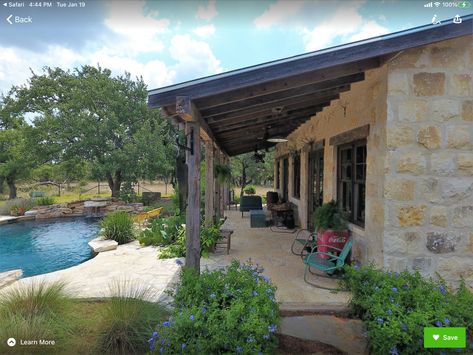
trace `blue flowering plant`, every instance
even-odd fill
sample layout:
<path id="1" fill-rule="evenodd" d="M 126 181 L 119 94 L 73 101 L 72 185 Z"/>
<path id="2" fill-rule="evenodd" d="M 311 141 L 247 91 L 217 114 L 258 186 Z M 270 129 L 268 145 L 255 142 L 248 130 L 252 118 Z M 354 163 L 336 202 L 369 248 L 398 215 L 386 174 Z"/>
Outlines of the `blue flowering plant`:
<path id="1" fill-rule="evenodd" d="M 351 308 L 354 316 L 361 318 L 365 324 L 369 338 L 372 354 L 399 354 L 438 353 L 437 349 L 423 349 L 423 327 L 467 327 L 468 340 L 467 346 L 473 346 L 473 295 L 462 282 L 457 292 L 451 291 L 442 280 L 425 279 L 418 273 L 411 273 L 406 271 L 399 273 L 387 272 L 379 270 L 372 265 L 360 268 L 346 267 L 347 278 L 343 280 L 344 286 L 352 292 Z"/>
<path id="2" fill-rule="evenodd" d="M 250 263 L 241 264 L 237 261 L 233 261 L 230 266 L 225 269 L 204 272 L 199 276 L 193 270 L 185 268 L 181 271 L 181 277 L 174 293 L 174 311 L 170 318 L 164 322 L 157 325 L 155 332 L 148 338 L 148 344 L 152 353 L 158 353 L 179 354 L 183 353 L 196 354 L 221 354 L 226 353 L 257 354 L 273 354 L 277 346 L 276 334 L 279 323 L 279 313 L 278 304 L 275 299 L 275 287 L 267 277 L 263 276 L 261 268 Z"/>

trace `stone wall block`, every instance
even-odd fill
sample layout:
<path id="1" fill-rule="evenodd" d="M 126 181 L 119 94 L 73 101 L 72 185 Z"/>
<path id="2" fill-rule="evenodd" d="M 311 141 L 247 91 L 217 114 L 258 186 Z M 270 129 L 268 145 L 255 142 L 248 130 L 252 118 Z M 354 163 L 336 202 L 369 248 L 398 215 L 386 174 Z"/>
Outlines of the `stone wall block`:
<path id="1" fill-rule="evenodd" d="M 441 182 L 440 187 L 440 191 L 442 199 L 457 202 L 468 198 L 473 196 L 473 179 L 467 178 L 450 178 L 447 180 Z"/>
<path id="2" fill-rule="evenodd" d="M 402 155 L 399 159 L 397 163 L 397 172 L 402 173 L 410 173 L 415 175 L 419 175 L 425 173 L 427 166 L 426 158 L 419 152 L 409 152 Z"/>
<path id="3" fill-rule="evenodd" d="M 394 180 L 396 179 L 390 179 L 385 182 L 384 191 L 384 197 L 387 199 L 399 201 L 409 201 L 414 199 L 414 196 L 416 185 L 415 181 L 402 179 Z"/>
<path id="4" fill-rule="evenodd" d="M 454 154 L 447 152 L 442 152 L 431 154 L 431 171 L 439 175 L 450 175 L 455 173 L 457 168 L 455 163 Z"/>
<path id="5" fill-rule="evenodd" d="M 418 186 L 419 186 L 418 191 L 418 198 L 424 200 L 431 202 L 438 202 L 441 200 L 440 191 L 440 184 L 438 179 L 433 177 L 422 179 Z"/>
<path id="6" fill-rule="evenodd" d="M 446 207 L 442 206 L 433 206 L 431 209 L 430 219 L 430 223 L 433 225 L 441 227 L 447 227 L 448 225 L 448 210 Z"/>
<path id="7" fill-rule="evenodd" d="M 430 126 L 426 127 L 420 128 L 417 134 L 417 142 L 425 147 L 430 150 L 439 148 L 441 144 L 441 133 L 438 127 L 436 126 Z"/>
<path id="8" fill-rule="evenodd" d="M 471 75 L 467 74 L 455 74 L 451 77 L 450 86 L 450 95 L 456 96 L 471 97 L 473 94 L 473 88 L 472 79 Z"/>
<path id="9" fill-rule="evenodd" d="M 460 117 L 460 105 L 458 100 L 450 99 L 437 99 L 431 101 L 429 105 L 430 109 L 430 113 L 429 116 L 430 120 L 438 122 L 444 122 L 455 119 Z"/>
<path id="10" fill-rule="evenodd" d="M 427 101 L 420 99 L 409 99 L 403 101 L 399 104 L 398 111 L 398 117 L 400 121 L 407 121 L 411 122 L 422 121 L 426 120 L 428 117 L 428 108 Z"/>
<path id="11" fill-rule="evenodd" d="M 457 228 L 466 227 L 472 227 L 473 229 L 473 206 L 462 206 L 460 207 L 456 207 L 453 211 L 452 225 Z"/>
<path id="12" fill-rule="evenodd" d="M 404 227 L 407 226 L 420 226 L 424 224 L 425 220 L 425 214 L 427 206 L 425 205 L 411 205 L 405 206 L 399 208 L 397 216 L 398 217 L 399 225 Z"/>
<path id="13" fill-rule="evenodd" d="M 468 126 L 448 126 L 447 129 L 447 147 L 451 149 L 470 149 L 472 144 L 469 129 L 471 128 Z"/>
<path id="14" fill-rule="evenodd" d="M 429 232 L 427 235 L 427 239 L 426 246 L 428 250 L 436 254 L 440 254 L 453 252 L 458 242 L 458 236 L 452 233 Z"/>
<path id="15" fill-rule="evenodd" d="M 462 109 L 461 116 L 463 120 L 468 121 L 473 121 L 473 100 L 464 100 L 462 104 Z"/>
<path id="16" fill-rule="evenodd" d="M 473 153 L 462 153 L 458 154 L 458 170 L 461 175 L 473 176 Z"/>
<path id="17" fill-rule="evenodd" d="M 452 68 L 459 69 L 464 68 L 465 64 L 464 57 L 464 49 L 458 46 L 436 47 L 432 48 L 430 58 L 432 67 L 445 68 Z"/>
<path id="18" fill-rule="evenodd" d="M 413 135 L 414 132 L 410 126 L 404 126 L 396 125 L 387 129 L 387 146 L 392 149 L 408 145 L 414 142 Z"/>
<path id="19" fill-rule="evenodd" d="M 431 96 L 443 96 L 445 92 L 445 73 L 438 72 L 436 73 L 422 72 L 414 74 L 413 79 L 413 91 L 416 96 L 430 97 Z"/>
<path id="20" fill-rule="evenodd" d="M 432 258 L 428 257 L 419 256 L 417 257 L 412 258 L 412 262 L 411 264 L 412 270 L 418 271 L 425 275 L 430 274 L 432 270 Z"/>
<path id="21" fill-rule="evenodd" d="M 406 73 L 393 73 L 389 76 L 388 81 L 388 90 L 390 93 L 394 93 L 404 95 L 408 95 L 409 93 L 409 85 L 408 78 Z"/>

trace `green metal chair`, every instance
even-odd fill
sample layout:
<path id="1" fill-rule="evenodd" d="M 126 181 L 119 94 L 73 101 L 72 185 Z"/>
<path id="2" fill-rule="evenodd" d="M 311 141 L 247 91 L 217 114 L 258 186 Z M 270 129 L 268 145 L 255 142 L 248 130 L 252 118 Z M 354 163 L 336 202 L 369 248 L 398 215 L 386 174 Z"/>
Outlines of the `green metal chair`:
<path id="1" fill-rule="evenodd" d="M 300 229 L 297 233 L 295 238 L 291 246 L 291 252 L 295 255 L 300 256 L 303 258 L 313 250 L 316 245 L 317 233 L 311 231 L 307 229 Z"/>
<path id="2" fill-rule="evenodd" d="M 304 280 L 305 282 L 320 288 L 329 289 L 312 283 L 307 280 L 307 274 L 308 272 L 312 273 L 311 268 L 321 271 L 325 273 L 329 276 L 331 276 L 337 271 L 342 269 L 345 264 L 345 261 L 352 247 L 352 237 L 350 237 L 346 243 L 343 249 L 336 248 L 332 246 L 326 245 L 318 245 L 320 246 L 324 246 L 329 248 L 335 252 L 339 253 L 339 255 L 335 255 L 334 253 L 330 252 L 321 252 L 315 251 L 315 247 L 310 254 L 304 257 L 305 270 L 304 273 Z M 320 257 L 324 255 L 328 257 L 327 259 Z"/>

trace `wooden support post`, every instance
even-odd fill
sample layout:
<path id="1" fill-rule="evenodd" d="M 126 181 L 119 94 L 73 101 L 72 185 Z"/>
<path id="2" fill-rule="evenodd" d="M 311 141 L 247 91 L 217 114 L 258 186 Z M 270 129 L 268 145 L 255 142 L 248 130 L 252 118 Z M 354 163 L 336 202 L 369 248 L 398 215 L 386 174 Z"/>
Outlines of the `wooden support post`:
<path id="1" fill-rule="evenodd" d="M 229 189 L 230 181 L 225 181 L 224 186 L 224 193 L 223 197 L 224 209 L 226 205 L 227 206 L 228 206 L 229 200 Z M 227 167 L 230 164 L 228 156 L 225 155 L 224 158 L 224 163 Z"/>
<path id="2" fill-rule="evenodd" d="M 217 180 L 215 180 L 214 195 L 214 201 L 215 215 L 217 220 L 222 216 L 220 208 L 221 183 Z M 220 150 L 216 149 L 214 158 L 215 160 L 215 164 L 221 164 L 220 157 Z"/>
<path id="3" fill-rule="evenodd" d="M 186 151 L 186 159 L 188 170 L 188 191 L 186 217 L 186 266 L 195 269 L 200 272 L 200 189 L 200 142 L 199 125 L 195 122 L 186 122 L 186 126 L 187 146 L 192 149 Z"/>
<path id="4" fill-rule="evenodd" d="M 214 221 L 215 216 L 214 203 L 215 187 L 214 164 L 214 149 L 212 141 L 206 139 L 205 144 L 205 162 L 206 166 L 205 177 L 205 220 L 206 226 L 210 226 Z"/>
<path id="5" fill-rule="evenodd" d="M 201 248 L 200 243 L 200 134 L 201 134 L 199 122 L 203 121 L 198 110 L 188 97 L 178 97 L 176 101 L 176 112 L 185 122 L 186 146 L 186 158 L 188 187 L 186 217 L 186 267 L 193 268 L 200 274 L 200 252 Z"/>
<path id="6" fill-rule="evenodd" d="M 223 184 L 220 184 L 219 206 L 219 213 L 220 211 L 218 218 L 220 218 L 224 216 L 224 212 L 225 206 L 224 202 L 225 190 L 225 183 L 221 183 Z M 221 151 L 220 150 L 220 155 L 219 160 L 220 158 L 220 164 L 225 164 L 225 154 Z"/>

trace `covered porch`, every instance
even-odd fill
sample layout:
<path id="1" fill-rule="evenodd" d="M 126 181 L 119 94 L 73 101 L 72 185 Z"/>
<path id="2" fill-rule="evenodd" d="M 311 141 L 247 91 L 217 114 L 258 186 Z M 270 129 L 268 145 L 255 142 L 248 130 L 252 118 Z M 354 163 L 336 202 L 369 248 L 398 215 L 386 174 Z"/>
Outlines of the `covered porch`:
<path id="1" fill-rule="evenodd" d="M 437 26 L 429 25 L 353 43 L 156 89 L 149 92 L 149 107 L 161 108 L 164 114 L 185 132 L 186 142 L 180 145 L 186 152 L 185 170 L 187 193 L 186 229 L 187 237 L 186 266 L 200 269 L 200 200 L 205 198 L 205 221 L 209 224 L 222 214 L 228 198 L 228 185 L 215 178 L 215 165 L 227 165 L 230 157 L 267 149 L 292 136 L 292 142 L 277 145 L 277 162 L 275 166 L 275 188 L 284 199 L 297 205 L 297 219 L 302 227 L 310 226 L 312 205 L 318 201 L 310 189 L 315 183 L 308 178 L 309 164 L 324 160 L 317 196 L 324 203 L 346 194 L 346 208 L 351 210 L 353 245 L 353 255 L 361 262 L 375 261 L 380 267 L 385 264 L 385 255 L 395 248 L 384 240 L 386 222 L 384 213 L 385 206 L 390 204 L 384 196 L 385 161 L 396 141 L 391 141 L 396 131 L 388 105 L 391 96 L 408 86 L 406 73 L 397 74 L 397 66 L 410 65 L 409 55 L 417 55 L 417 50 L 435 42 L 446 41 L 471 34 L 471 16 L 460 25 L 445 22 Z M 290 244 L 294 235 L 273 233 L 266 230 L 249 229 L 248 219 L 238 220 L 238 214 L 229 211 L 229 218 L 233 220 L 235 230 L 230 256 L 218 256 L 223 261 L 234 257 L 244 260 L 251 258 L 266 268 L 267 274 L 279 287 L 279 299 L 283 302 L 308 303 L 323 299 L 332 299 L 334 295 L 305 284 L 302 278 L 303 265 L 299 257 L 290 254 Z M 201 196 L 200 185 L 201 146 L 205 146 L 205 196 Z M 360 176 L 359 180 L 341 181 L 345 178 L 340 172 L 349 165 L 350 176 Z M 360 169 L 355 171 L 351 158 L 360 156 Z M 419 71 L 417 79 L 432 76 Z M 316 155 L 323 148 L 323 153 Z"/>
<path id="2" fill-rule="evenodd" d="M 209 266 L 221 266 L 229 264 L 233 258 L 244 262 L 250 259 L 254 264 L 258 264 L 264 267 L 264 274 L 277 286 L 276 299 L 281 302 L 281 311 L 302 311 L 345 310 L 350 296 L 349 292 L 335 292 L 317 288 L 303 281 L 304 265 L 302 258 L 291 253 L 291 245 L 296 235 L 292 233 L 282 233 L 274 232 L 269 228 L 250 228 L 250 219 L 247 213 L 242 219 L 240 211 L 226 209 L 225 214 L 234 232 L 231 238 L 231 247 L 229 256 L 219 250 L 216 254 L 211 254 Z M 312 275 L 310 279 L 325 287 L 338 288 L 337 280 L 323 278 Z M 208 261 L 202 259 L 204 268 Z"/>

